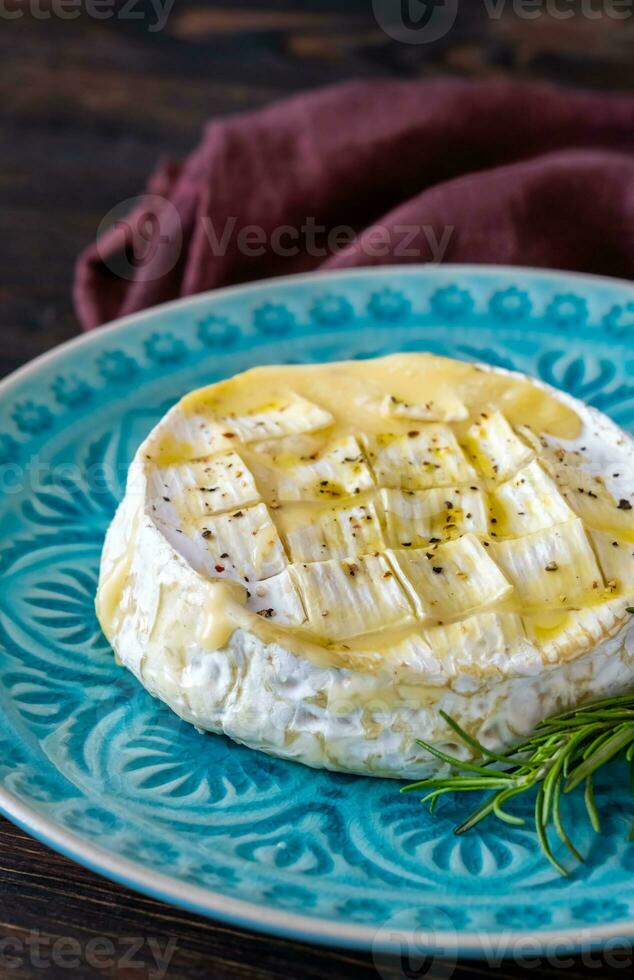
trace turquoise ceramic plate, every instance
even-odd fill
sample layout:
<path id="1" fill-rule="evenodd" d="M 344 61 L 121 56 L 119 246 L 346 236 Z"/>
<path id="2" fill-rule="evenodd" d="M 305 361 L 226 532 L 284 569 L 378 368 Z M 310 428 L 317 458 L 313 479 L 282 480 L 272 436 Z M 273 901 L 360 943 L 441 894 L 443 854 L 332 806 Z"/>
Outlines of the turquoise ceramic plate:
<path id="1" fill-rule="evenodd" d="M 618 281 L 506 268 L 427 266 L 290 278 L 203 295 L 137 315 L 60 348 L 3 382 L 0 391 L 0 804 L 10 818 L 74 859 L 126 884 L 210 916 L 297 938 L 383 949 L 413 939 L 421 946 L 470 954 L 484 947 L 501 950 L 526 937 L 543 948 L 598 943 L 612 936 L 634 936 L 634 846 L 625 842 L 633 808 L 628 788 L 605 772 L 599 792 L 609 803 L 601 837 L 584 828 L 579 798 L 570 803 L 588 859 L 571 880 L 561 879 L 542 858 L 533 832 L 490 822 L 460 839 L 451 832 L 462 810 L 447 801 L 432 818 L 392 781 L 329 774 L 272 759 L 215 736 L 199 734 L 146 694 L 129 673 L 116 667 L 94 617 L 93 604 L 100 548 L 135 448 L 168 406 L 188 390 L 260 363 L 365 358 L 400 350 L 427 350 L 527 371 L 588 401 L 634 431 L 634 288 Z"/>

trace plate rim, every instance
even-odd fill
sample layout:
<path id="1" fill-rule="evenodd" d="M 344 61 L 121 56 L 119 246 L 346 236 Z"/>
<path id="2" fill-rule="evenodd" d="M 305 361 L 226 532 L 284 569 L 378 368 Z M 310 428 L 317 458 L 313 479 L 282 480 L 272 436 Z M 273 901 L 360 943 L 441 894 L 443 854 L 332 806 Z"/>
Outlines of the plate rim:
<path id="1" fill-rule="evenodd" d="M 594 948 L 611 939 L 634 940 L 634 919 L 582 929 L 583 939 L 578 929 L 540 930 L 506 930 L 479 932 L 456 930 L 399 930 L 399 938 L 377 940 L 377 928 L 274 909 L 185 882 L 109 851 L 68 831 L 0 785 L 0 812 L 19 827 L 57 852 L 119 884 L 189 911 L 239 927 L 298 941 L 382 952 L 400 951 L 403 936 L 409 938 L 421 949 L 421 935 L 426 950 L 445 956 L 477 957 L 490 950 L 496 939 L 503 938 L 506 949 L 530 941 L 532 951 L 564 950 L 569 953 Z M 507 276 L 518 279 L 539 278 L 555 282 L 577 280 L 634 292 L 634 282 L 620 278 L 565 270 L 523 266 L 479 264 L 425 264 L 407 263 L 397 265 L 365 266 L 348 269 L 316 271 L 257 280 L 182 297 L 125 316 L 71 338 L 42 353 L 0 380 L 0 398 L 6 395 L 15 385 L 71 352 L 97 342 L 97 337 L 111 337 L 171 311 L 218 301 L 227 296 L 270 290 L 304 282 L 329 282 L 371 275 L 376 278 L 397 276 L 432 278 L 442 270 L 456 275 Z"/>
<path id="2" fill-rule="evenodd" d="M 94 342 L 96 337 L 113 335 L 151 316 L 238 293 L 248 293 L 293 283 L 320 281 L 321 277 L 329 281 L 341 278 L 361 277 L 370 273 L 378 277 L 392 273 L 402 276 L 414 275 L 428 277 L 441 270 L 455 270 L 456 274 L 474 275 L 483 274 L 507 274 L 524 278 L 539 276 L 554 280 L 567 279 L 576 279 L 628 289 L 634 293 L 634 281 L 591 273 L 527 266 L 501 265 L 469 263 L 406 263 L 380 266 L 363 266 L 347 269 L 325 270 L 271 277 L 213 289 L 167 301 L 115 319 L 89 330 L 80 329 L 80 333 L 43 352 L 0 379 L 0 395 L 49 361 L 53 361 L 69 351 L 73 351 Z"/>
<path id="3" fill-rule="evenodd" d="M 403 940 L 414 942 L 416 950 L 475 959 L 484 953 L 501 952 L 496 943 L 496 937 L 505 939 L 504 951 L 516 944 L 529 943 L 533 955 L 547 954 L 549 950 L 571 953 L 593 949 L 610 939 L 627 940 L 634 939 L 634 922 L 629 920 L 582 930 L 586 935 L 580 941 L 578 929 L 534 931 L 509 929 L 497 932 L 450 930 L 397 930 L 396 938 L 377 941 L 377 928 L 273 909 L 184 882 L 108 851 L 98 845 L 90 844 L 24 803 L 4 787 L 0 787 L 0 812 L 23 830 L 55 851 L 106 878 L 140 893 L 197 914 L 261 933 L 302 942 L 382 953 L 401 953 Z"/>

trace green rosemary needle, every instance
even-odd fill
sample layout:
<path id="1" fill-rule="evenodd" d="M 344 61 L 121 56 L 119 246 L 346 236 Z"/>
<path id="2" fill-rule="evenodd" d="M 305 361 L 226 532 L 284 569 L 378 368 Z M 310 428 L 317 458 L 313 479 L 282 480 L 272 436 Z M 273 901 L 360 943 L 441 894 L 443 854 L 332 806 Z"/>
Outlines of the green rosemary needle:
<path id="1" fill-rule="evenodd" d="M 525 824 L 524 819 L 506 811 L 505 806 L 515 797 L 535 789 L 534 822 L 541 849 L 552 865 L 564 876 L 570 872 L 553 854 L 549 833 L 553 830 L 577 862 L 585 860 L 568 835 L 561 817 L 561 796 L 583 784 L 585 806 L 592 829 L 599 833 L 601 825 L 594 794 L 594 776 L 600 767 L 620 756 L 632 765 L 632 787 L 634 793 L 634 692 L 626 695 L 602 699 L 550 717 L 539 724 L 533 734 L 507 752 L 493 752 L 464 730 L 453 718 L 441 711 L 442 717 L 462 741 L 475 753 L 476 761 L 465 761 L 452 756 L 421 740 L 417 743 L 441 761 L 451 766 L 452 773 L 428 778 L 403 787 L 400 792 L 427 791 L 421 802 L 428 802 L 432 812 L 440 796 L 455 792 L 488 791 L 489 795 L 455 830 L 455 834 L 463 834 L 491 815 L 513 826 Z M 628 838 L 634 840 L 634 822 Z"/>

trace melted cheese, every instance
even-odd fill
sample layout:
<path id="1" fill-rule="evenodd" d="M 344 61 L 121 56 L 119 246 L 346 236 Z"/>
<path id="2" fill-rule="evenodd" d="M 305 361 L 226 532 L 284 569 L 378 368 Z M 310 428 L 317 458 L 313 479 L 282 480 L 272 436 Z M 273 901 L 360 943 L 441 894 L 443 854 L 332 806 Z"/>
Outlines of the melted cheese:
<path id="1" fill-rule="evenodd" d="M 420 404 L 423 385 L 425 403 L 436 402 L 442 405 L 450 400 L 463 404 L 472 419 L 491 408 L 498 408 L 512 425 L 530 424 L 534 431 L 569 440 L 579 436 L 581 424 L 576 412 L 552 394 L 528 380 L 515 376 L 487 371 L 475 365 L 429 354 L 398 354 L 368 361 L 308 365 L 267 366 L 253 369 L 226 381 L 195 391 L 181 401 L 182 410 L 189 415 L 209 413 L 223 417 L 253 414 L 270 404 L 278 404 L 282 392 L 292 392 L 324 408 L 334 419 L 334 431 L 341 435 L 356 435 L 360 432 L 377 433 L 385 430 L 386 418 L 375 408 L 387 395 L 409 404 Z M 413 428 L 412 419 L 395 417 L 389 420 L 395 431 L 404 432 Z"/>
<path id="2" fill-rule="evenodd" d="M 485 557 L 468 570 L 457 568 L 456 588 L 487 600 L 485 606 L 535 615 L 533 591 L 491 589 L 476 580 L 498 552 L 495 514 L 499 512 L 485 443 L 478 447 L 479 431 L 488 439 L 491 419 L 497 427 L 496 457 L 512 442 L 513 458 L 501 458 L 500 476 L 518 469 L 536 450 L 516 427 L 529 425 L 541 437 L 572 440 L 582 431 L 579 417 L 570 405 L 529 380 L 430 355 L 407 354 L 367 362 L 262 367 L 187 395 L 143 447 L 143 462 L 155 485 L 161 487 L 161 474 L 186 465 L 215 471 L 239 451 L 245 463 L 245 478 L 261 494 L 261 512 L 271 515 L 270 533 L 280 535 L 286 551 L 275 564 L 254 560 L 251 567 L 232 572 L 230 543 L 224 541 L 212 519 L 165 530 L 171 545 L 202 575 L 209 578 L 210 591 L 199 633 L 202 647 L 223 647 L 239 624 L 268 642 L 275 641 L 319 664 L 356 662 L 355 648 L 368 647 L 362 623 L 366 617 L 374 655 L 388 657 L 395 640 L 394 626 L 370 614 L 382 588 L 376 582 L 364 592 L 362 576 L 353 580 L 335 574 L 336 561 L 386 553 L 387 543 L 411 550 L 411 562 L 428 553 L 420 568 L 433 570 L 408 585 L 417 619 L 399 631 L 398 643 L 409 642 L 434 610 L 445 621 L 477 612 L 479 602 L 453 608 L 452 591 L 440 602 L 448 572 L 443 564 L 441 539 L 458 538 L 471 529 L 491 549 L 487 552 L 473 539 Z M 132 540 L 102 580 L 98 610 L 104 630 L 110 635 L 116 628 L 134 546 Z M 439 497 L 439 518 L 428 525 L 394 528 L 394 506 L 413 508 Z M 270 537 L 244 521 L 232 521 L 232 532 L 242 524 L 249 528 L 242 548 L 256 558 L 270 546 Z M 303 613 L 318 600 L 305 591 L 310 580 L 329 596 L 328 622 Z M 412 409 L 386 412 L 385 406 L 443 406 L 442 422 L 426 420 Z M 157 497 L 151 511 L 165 523 L 165 498 Z M 276 588 L 266 586 L 268 576 L 279 574 L 288 559 L 293 575 L 269 580 Z M 315 570 L 293 572 L 295 562 L 317 562 Z M 606 600 L 614 595 L 600 580 L 600 596 Z M 592 581 L 602 578 L 595 564 L 588 572 Z M 299 474 L 297 494 L 290 487 L 294 473 Z M 190 494 L 204 481 L 191 479 Z M 389 473 L 390 453 L 394 453 L 395 469 Z M 345 624 L 347 602 L 352 627 Z M 487 528 L 485 504 L 492 524 Z M 352 607 L 360 602 L 361 615 Z"/>
<path id="3" fill-rule="evenodd" d="M 243 589 L 230 582 L 215 582 L 210 585 L 208 600 L 205 606 L 201 627 L 198 636 L 199 643 L 205 649 L 214 650 L 224 647 L 235 630 L 241 625 L 245 625 L 247 621 L 243 611 L 245 606 L 246 594 Z"/>
<path id="4" fill-rule="evenodd" d="M 119 549 L 111 558 L 106 568 L 102 567 L 99 585 L 95 605 L 97 617 L 105 633 L 109 636 L 116 632 L 125 612 L 123 601 L 125 591 L 130 581 L 131 572 L 134 559 L 140 519 L 140 513 L 137 507 L 132 520 L 127 540 L 121 543 Z"/>

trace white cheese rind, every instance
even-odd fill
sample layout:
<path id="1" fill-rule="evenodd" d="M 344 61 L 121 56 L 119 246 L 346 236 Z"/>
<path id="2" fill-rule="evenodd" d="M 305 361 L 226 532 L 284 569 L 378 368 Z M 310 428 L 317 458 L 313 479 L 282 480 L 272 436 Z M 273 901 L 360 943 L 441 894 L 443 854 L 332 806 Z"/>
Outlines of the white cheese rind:
<path id="1" fill-rule="evenodd" d="M 148 508 L 145 460 L 142 446 L 130 470 L 128 491 L 108 533 L 103 553 L 100 586 L 102 595 L 126 552 L 129 567 L 119 615 L 109 638 L 119 658 L 153 694 L 198 728 L 225 734 L 250 747 L 316 767 L 381 776 L 420 778 L 438 767 L 416 743 L 418 737 L 453 751 L 461 751 L 440 715 L 441 708 L 492 748 L 510 744 L 527 733 L 546 715 L 587 699 L 621 692 L 634 685 L 634 620 L 623 615 L 627 599 L 615 599 L 601 607 L 601 614 L 583 613 L 587 642 L 574 659 L 563 660 L 555 647 L 538 659 L 528 636 L 505 656 L 491 656 L 491 671 L 470 670 L 463 650 L 437 657 L 423 636 L 418 646 L 410 640 L 400 651 L 397 644 L 389 656 L 374 657 L 368 643 L 368 671 L 355 667 L 322 666 L 242 627 L 235 628 L 224 645 L 215 650 L 202 641 L 211 585 L 167 539 Z M 585 446 L 586 472 L 606 476 L 619 471 L 617 498 L 634 485 L 634 442 L 608 419 L 566 395 L 556 394 L 582 418 L 583 430 L 575 445 Z M 289 623 L 301 618 L 301 608 L 289 600 Z M 550 445 L 572 446 L 550 438 Z M 169 431 L 169 415 L 161 424 Z"/>

